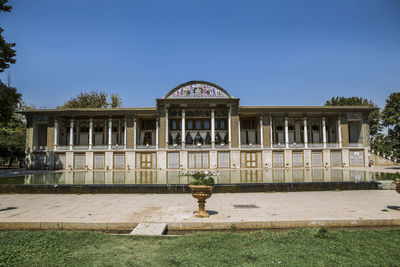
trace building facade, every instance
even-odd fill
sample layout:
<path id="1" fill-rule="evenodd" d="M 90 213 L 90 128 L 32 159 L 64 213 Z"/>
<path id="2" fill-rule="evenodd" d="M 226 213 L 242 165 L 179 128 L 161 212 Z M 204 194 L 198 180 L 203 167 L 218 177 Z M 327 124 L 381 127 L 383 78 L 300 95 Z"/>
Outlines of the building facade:
<path id="1" fill-rule="evenodd" d="M 192 81 L 177 86 L 164 97 L 156 100 L 156 107 L 145 108 L 55 109 L 36 109 L 23 112 L 27 120 L 27 167 L 35 169 L 72 169 L 76 170 L 147 169 L 240 169 L 322 167 L 368 166 L 369 133 L 368 116 L 374 108 L 359 106 L 240 106 L 240 100 L 216 84 L 202 81 Z"/>

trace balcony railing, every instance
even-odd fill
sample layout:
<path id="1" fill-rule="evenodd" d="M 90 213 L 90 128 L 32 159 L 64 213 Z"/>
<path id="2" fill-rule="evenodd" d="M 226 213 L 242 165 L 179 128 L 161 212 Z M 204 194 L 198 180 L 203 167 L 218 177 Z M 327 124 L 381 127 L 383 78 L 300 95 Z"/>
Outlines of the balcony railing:
<path id="1" fill-rule="evenodd" d="M 190 149 L 207 149 L 211 148 L 211 145 L 210 144 L 200 145 L 187 144 L 186 143 L 185 148 Z"/>
<path id="2" fill-rule="evenodd" d="M 363 147 L 363 144 L 361 143 L 349 143 L 349 147 Z"/>
<path id="3" fill-rule="evenodd" d="M 305 144 L 303 143 L 289 143 L 289 148 L 304 148 L 305 146 Z"/>
<path id="4" fill-rule="evenodd" d="M 156 149 L 156 145 L 136 145 L 136 148 L 139 149 Z"/>
<path id="5" fill-rule="evenodd" d="M 261 144 L 241 144 L 240 147 L 243 148 L 261 148 Z"/>
<path id="6" fill-rule="evenodd" d="M 93 145 L 92 148 L 94 150 L 104 150 L 108 149 L 108 145 Z"/>
<path id="7" fill-rule="evenodd" d="M 329 146 L 330 148 L 333 147 L 339 147 L 339 144 L 337 143 L 328 143 L 326 144 L 328 148 Z"/>
<path id="8" fill-rule="evenodd" d="M 169 145 L 168 148 L 171 149 L 180 149 L 183 147 L 180 145 L 174 144 L 176 145 Z"/>

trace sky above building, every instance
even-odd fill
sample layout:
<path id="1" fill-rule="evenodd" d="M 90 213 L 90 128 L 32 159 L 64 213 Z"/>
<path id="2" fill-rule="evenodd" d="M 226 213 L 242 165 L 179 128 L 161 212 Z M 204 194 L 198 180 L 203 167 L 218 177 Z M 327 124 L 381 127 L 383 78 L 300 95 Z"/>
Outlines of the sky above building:
<path id="1" fill-rule="evenodd" d="M 80 92 L 96 90 L 119 94 L 125 107 L 155 106 L 155 98 L 161 98 L 177 85 L 192 80 L 203 80 L 215 83 L 226 89 L 230 94 L 241 99 L 241 105 L 322 105 L 333 96 L 360 96 L 370 99 L 382 108 L 389 93 L 400 91 L 400 0 L 336 0 L 332 1 L 308 0 L 293 0 L 227 1 L 223 0 L 179 1 L 128 1 L 78 0 L 60 1 L 42 0 L 32 1 L 10 0 L 13 12 L 0 14 L 0 24 L 7 42 L 16 42 L 17 63 L 0 76 L 5 81 L 9 72 L 12 84 L 23 94 L 24 101 L 39 108 L 55 108 Z"/>

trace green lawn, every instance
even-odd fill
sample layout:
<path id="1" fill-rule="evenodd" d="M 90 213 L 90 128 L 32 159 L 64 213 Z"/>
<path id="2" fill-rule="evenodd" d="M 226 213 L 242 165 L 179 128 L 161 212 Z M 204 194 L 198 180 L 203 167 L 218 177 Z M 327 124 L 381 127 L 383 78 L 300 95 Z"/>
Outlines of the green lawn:
<path id="1" fill-rule="evenodd" d="M 165 266 L 169 265 L 200 266 L 275 265 L 317 266 L 358 265 L 381 265 L 400 266 L 400 230 L 375 230 L 329 231 L 322 229 L 300 229 L 282 233 L 263 232 L 241 233 L 209 233 L 188 235 L 173 237 L 146 237 L 120 236 L 91 232 L 44 231 L 35 232 L 19 231 L 0 232 L 0 266 L 52 265 L 79 266 L 95 265 L 108 266 L 150 266 Z"/>

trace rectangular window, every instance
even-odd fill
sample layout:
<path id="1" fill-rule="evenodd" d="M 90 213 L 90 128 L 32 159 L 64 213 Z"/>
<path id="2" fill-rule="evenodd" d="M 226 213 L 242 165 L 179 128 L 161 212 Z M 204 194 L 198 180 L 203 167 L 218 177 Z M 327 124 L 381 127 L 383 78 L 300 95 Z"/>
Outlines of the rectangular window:
<path id="1" fill-rule="evenodd" d="M 188 168 L 191 169 L 208 169 L 209 167 L 209 153 L 207 152 L 188 152 Z"/>
<path id="2" fill-rule="evenodd" d="M 179 152 L 168 152 L 167 156 L 168 160 L 168 169 L 178 169 L 180 167 L 179 164 Z"/>
<path id="3" fill-rule="evenodd" d="M 342 163 L 341 155 L 341 151 L 331 151 L 331 166 L 334 167 L 341 167 Z"/>
<path id="4" fill-rule="evenodd" d="M 104 169 L 105 167 L 105 154 L 103 153 L 95 153 L 94 156 L 94 169 Z"/>
<path id="5" fill-rule="evenodd" d="M 230 166 L 230 152 L 218 152 L 217 157 L 218 155 L 218 168 L 229 168 Z"/>
<path id="6" fill-rule="evenodd" d="M 260 165 L 262 164 L 261 161 L 261 152 L 242 152 L 241 155 L 242 159 L 241 160 L 242 165 L 240 166 L 243 168 L 256 168 Z"/>
<path id="7" fill-rule="evenodd" d="M 312 167 L 322 167 L 323 165 L 322 156 L 322 152 L 312 152 Z"/>
<path id="8" fill-rule="evenodd" d="M 284 152 L 273 152 L 273 167 L 284 167 Z"/>
<path id="9" fill-rule="evenodd" d="M 364 164 L 364 155 L 363 150 L 351 150 L 349 151 L 350 155 L 350 166 L 363 166 Z"/>
<path id="10" fill-rule="evenodd" d="M 139 169 L 155 169 L 156 167 L 156 153 L 154 152 L 137 152 L 136 155 L 136 168 Z"/>
<path id="11" fill-rule="evenodd" d="M 74 153 L 74 169 L 84 169 L 85 167 L 85 154 L 83 153 Z"/>
<path id="12" fill-rule="evenodd" d="M 303 167 L 303 152 L 293 152 L 293 167 Z"/>
<path id="13" fill-rule="evenodd" d="M 201 120 L 196 120 L 196 129 L 201 129 Z"/>
<path id="14" fill-rule="evenodd" d="M 226 129 L 225 120 L 221 120 L 220 123 L 220 128 L 221 130 L 225 130 Z"/>
<path id="15" fill-rule="evenodd" d="M 114 153 L 113 158 L 114 156 L 114 169 L 125 169 L 125 154 L 123 153 Z"/>
<path id="16" fill-rule="evenodd" d="M 193 121 L 192 120 L 188 120 L 188 125 L 187 126 L 188 130 L 192 130 L 193 128 Z"/>
<path id="17" fill-rule="evenodd" d="M 204 129 L 210 129 L 210 121 L 208 120 L 204 120 Z"/>

